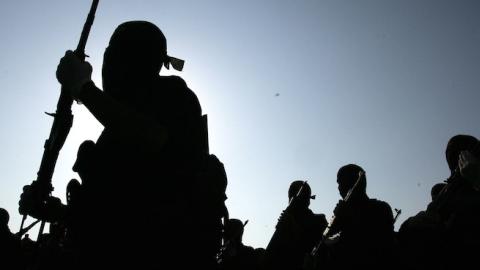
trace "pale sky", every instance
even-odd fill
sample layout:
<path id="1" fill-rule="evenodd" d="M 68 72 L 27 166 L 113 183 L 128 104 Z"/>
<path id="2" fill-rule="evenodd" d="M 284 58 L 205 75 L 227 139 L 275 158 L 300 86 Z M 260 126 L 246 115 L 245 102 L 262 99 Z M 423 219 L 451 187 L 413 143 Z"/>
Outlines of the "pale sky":
<path id="1" fill-rule="evenodd" d="M 204 112 L 209 116 L 210 150 L 224 162 L 229 179 L 227 204 L 232 217 L 249 220 L 244 236 L 244 242 L 255 247 L 265 247 L 273 232 L 278 216 L 287 205 L 287 190 L 291 181 L 299 179 L 308 180 L 317 199 L 310 204 L 313 211 L 331 216 L 339 197 L 335 175 L 340 166 L 354 162 L 366 170 L 369 196 L 389 202 L 392 208 L 401 208 L 403 213 L 397 225 L 424 208 L 430 199 L 430 187 L 449 176 L 444 156 L 445 145 L 451 136 L 462 133 L 480 136 L 478 121 L 480 114 L 480 2 L 473 0 L 359 0 L 343 1 L 301 0 L 251 1 L 207 0 L 203 1 L 101 0 L 86 50 L 94 70 L 93 79 L 100 87 L 102 55 L 111 35 L 117 25 L 128 20 L 148 20 L 158 25 L 167 37 L 169 54 L 187 60 L 184 73 L 170 72 L 184 78 L 189 86 L 198 96 Z M 0 4 L 0 82 L 2 86 L 0 94 L 0 206 L 11 212 L 10 229 L 17 232 L 21 218 L 16 208 L 23 186 L 35 179 L 43 151 L 43 144 L 50 131 L 52 120 L 42 112 L 54 112 L 60 87 L 55 77 L 56 65 L 66 49 L 75 49 L 91 0 L 2 0 Z M 79 144 L 86 139 L 96 139 L 102 128 L 83 106 L 75 105 L 73 127 L 58 161 L 53 182 L 55 195 L 65 201 L 65 187 L 70 178 L 79 177 L 71 171 Z"/>

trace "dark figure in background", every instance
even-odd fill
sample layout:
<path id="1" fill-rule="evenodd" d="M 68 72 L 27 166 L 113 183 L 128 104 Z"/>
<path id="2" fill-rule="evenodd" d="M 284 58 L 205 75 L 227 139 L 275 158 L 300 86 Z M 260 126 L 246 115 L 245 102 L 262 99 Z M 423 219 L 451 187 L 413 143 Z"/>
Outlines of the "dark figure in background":
<path id="1" fill-rule="evenodd" d="M 356 187 L 347 202 L 340 200 L 334 211 L 335 221 L 331 229 L 332 234 L 339 233 L 338 237 L 335 242 L 331 243 L 329 249 L 331 256 L 331 262 L 328 264 L 334 269 L 387 269 L 391 267 L 390 262 L 392 254 L 394 240 L 393 219 L 393 214 L 391 208 L 388 203 L 375 199 L 369 198 L 366 192 L 366 178 L 358 183 L 364 183 Z M 364 171 L 360 166 L 354 164 L 350 164 L 340 168 L 337 174 L 338 191 L 344 199 L 360 177 L 366 177 Z"/>
<path id="2" fill-rule="evenodd" d="M 401 226 L 397 234 L 398 252 L 397 258 L 401 269 L 423 270 L 430 269 L 442 269 L 446 266 L 443 260 L 437 260 L 447 255 L 444 238 L 444 228 L 439 221 L 439 216 L 435 213 L 425 211 L 421 211 L 415 215 L 405 220 Z M 430 193 L 432 200 L 427 207 L 427 209 L 431 207 L 446 186 L 445 182 L 434 184 Z"/>
<path id="3" fill-rule="evenodd" d="M 219 216 L 213 222 L 209 217 L 201 219 L 191 213 L 199 213 L 197 187 L 200 168 L 205 162 L 206 147 L 202 135 L 201 108 L 197 97 L 180 77 L 159 75 L 162 66 L 180 69 L 184 66 L 178 59 L 168 56 L 166 39 L 161 31 L 151 23 L 143 21 L 134 21 L 121 24 L 114 32 L 105 51 L 102 70 L 103 92 L 91 80 L 92 68 L 88 62 L 82 62 L 69 50 L 61 60 L 57 70 L 57 78 L 76 100 L 82 103 L 105 128 L 96 143 L 90 142 L 83 143 L 75 168 L 83 180 L 78 207 L 59 207 L 65 211 L 54 211 L 58 219 L 69 219 L 70 228 L 77 232 L 78 257 L 84 269 L 97 268 L 114 269 L 119 268 L 146 269 L 174 267 L 180 269 L 190 268 L 193 264 L 200 269 L 216 267 L 215 256 L 221 242 L 221 221 Z M 189 245 L 194 243 L 205 246 L 197 253 L 189 253 Z"/>
<path id="4" fill-rule="evenodd" d="M 79 148 L 77 154 L 77 158 L 72 169 L 77 172 L 82 180 L 82 183 L 75 179 L 71 179 L 67 185 L 66 192 L 66 199 L 68 211 L 65 214 L 65 219 L 66 233 L 64 247 L 65 245 L 65 251 L 72 261 L 78 259 L 75 255 L 79 253 L 83 238 L 87 228 L 92 222 L 89 218 L 87 210 L 88 201 L 89 199 L 85 191 L 86 188 L 91 188 L 92 183 L 88 182 L 94 177 L 96 169 L 94 163 L 95 151 L 95 142 L 88 140 L 82 143 Z M 74 263 L 74 265 L 78 265 L 78 263 Z"/>
<path id="5" fill-rule="evenodd" d="M 446 260 L 444 261 L 447 269 L 465 269 L 474 265 L 478 265 L 477 255 L 480 248 L 480 191 L 478 187 L 480 175 L 480 143 L 475 137 L 467 135 L 458 135 L 451 138 L 448 143 L 445 153 L 448 165 L 450 169 L 451 175 L 446 181 L 447 186 L 438 196 L 437 200 L 432 203 L 426 211 L 435 216 L 445 232 L 444 236 L 447 255 Z"/>
<path id="6" fill-rule="evenodd" d="M 35 269 L 37 261 L 36 258 L 38 255 L 37 243 L 31 239 L 30 238 L 29 234 L 25 234 L 23 238 L 21 240 L 21 251 L 22 255 L 21 259 L 22 263 L 22 269 Z"/>
<path id="7" fill-rule="evenodd" d="M 478 265 L 477 258 L 480 247 L 480 191 L 479 187 L 480 179 L 479 141 L 475 137 L 467 135 L 458 135 L 451 138 L 448 143 L 445 154 L 451 175 L 445 182 L 444 188 L 428 206 L 426 210 L 406 220 L 400 229 L 400 238 L 404 253 L 411 257 L 411 269 L 465 269 L 474 265 Z M 420 249 L 415 247 L 424 247 Z"/>
<path id="8" fill-rule="evenodd" d="M 310 204 L 310 200 L 314 198 L 311 194 L 311 187 L 303 181 L 295 181 L 291 183 L 288 192 L 288 197 L 291 202 L 288 208 L 282 214 L 279 219 L 276 227 L 280 240 L 276 241 L 278 243 L 273 243 L 275 234 L 266 250 L 266 267 L 269 269 L 303 269 L 305 255 L 311 252 L 317 242 L 319 242 L 328 223 L 324 214 L 314 214 L 309 208 Z M 303 187 L 299 195 L 299 189 Z"/>
<path id="9" fill-rule="evenodd" d="M 421 211 L 415 215 L 405 220 L 402 224 L 397 234 L 399 255 L 398 253 L 398 261 L 400 265 L 399 269 L 418 270 L 428 270 L 426 269 L 437 270 L 444 269 L 445 265 L 443 259 L 447 256 L 446 252 L 445 242 L 443 238 L 444 228 L 440 225 L 437 214 L 433 215 L 425 211 Z M 442 188 L 443 184 L 436 184 L 431 191 L 432 201 L 439 195 L 440 191 L 436 192 L 434 189 Z"/>
<path id="10" fill-rule="evenodd" d="M 8 226 L 9 218 L 9 213 L 4 209 L 0 207 L 0 269 L 20 269 L 22 261 L 21 260 L 21 244 L 20 239 L 11 232 Z"/>
<path id="11" fill-rule="evenodd" d="M 68 267 L 70 263 L 65 255 L 64 245 L 65 237 L 65 224 L 59 223 L 53 222 L 55 223 L 50 223 L 49 234 L 44 234 L 39 245 L 40 247 L 37 252 L 38 256 L 36 266 L 40 270 L 56 270 L 71 269 Z"/>
<path id="12" fill-rule="evenodd" d="M 244 245 L 242 241 L 244 230 L 244 225 L 239 219 L 228 219 L 224 228 L 224 245 L 219 256 L 219 265 L 221 270 L 254 270 L 260 268 L 260 254 L 252 247 Z"/>

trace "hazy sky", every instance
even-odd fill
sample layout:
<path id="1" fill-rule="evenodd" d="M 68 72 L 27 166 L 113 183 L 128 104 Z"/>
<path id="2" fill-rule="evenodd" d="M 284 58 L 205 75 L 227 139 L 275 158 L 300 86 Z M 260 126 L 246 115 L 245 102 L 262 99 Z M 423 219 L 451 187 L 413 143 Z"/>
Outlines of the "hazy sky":
<path id="1" fill-rule="evenodd" d="M 101 0 L 86 50 L 94 69 L 93 80 L 100 86 L 102 56 L 111 34 L 117 25 L 128 20 L 148 20 L 158 25 L 167 36 L 169 54 L 187 60 L 184 72 L 174 74 L 182 76 L 199 97 L 203 110 L 209 116 L 210 149 L 224 162 L 229 179 L 227 204 L 232 217 L 250 220 L 244 234 L 244 242 L 255 247 L 266 246 L 274 229 L 278 216 L 287 203 L 287 191 L 290 182 L 297 179 L 307 179 L 318 198 L 311 205 L 313 210 L 330 216 L 339 198 L 336 182 L 336 172 L 343 164 L 356 163 L 366 169 L 369 195 L 386 201 L 394 208 L 401 208 L 404 212 L 397 225 L 426 206 L 432 185 L 449 176 L 444 151 L 448 139 L 459 132 L 480 137 L 479 117 L 480 113 L 480 2 L 475 0 L 333 1 L 309 0 L 243 1 L 215 1 Z M 55 77 L 56 65 L 66 49 L 75 49 L 91 0 L 67 0 L 49 1 L 1 0 L 0 5 L 0 126 L 0 206 L 11 212 L 10 228 L 17 232 L 21 218 L 16 208 L 22 187 L 36 178 L 45 140 L 53 120 L 42 112 L 54 112 L 60 88 Z M 74 125 L 59 159 L 53 182 L 55 195 L 65 201 L 65 187 L 69 179 L 78 176 L 71 171 L 79 144 L 85 139 L 96 139 L 102 128 L 83 106 L 74 105 Z"/>

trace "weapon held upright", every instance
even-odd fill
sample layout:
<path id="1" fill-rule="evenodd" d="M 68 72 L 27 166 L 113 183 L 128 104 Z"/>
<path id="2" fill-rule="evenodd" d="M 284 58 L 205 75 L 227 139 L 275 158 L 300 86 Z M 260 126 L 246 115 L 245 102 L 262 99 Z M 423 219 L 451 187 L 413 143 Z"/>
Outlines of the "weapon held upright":
<path id="1" fill-rule="evenodd" d="M 54 117 L 54 119 L 50 133 L 49 138 L 45 141 L 43 154 L 39 170 L 37 174 L 37 179 L 33 181 L 32 186 L 34 186 L 39 195 L 39 199 L 40 203 L 44 203 L 50 195 L 53 190 L 51 182 L 60 150 L 62 149 L 73 123 L 73 117 L 71 109 L 73 102 L 73 100 L 64 87 L 62 86 L 60 96 L 57 104 L 57 108 L 55 114 L 48 114 Z M 77 48 L 74 52 L 80 59 L 84 60 L 86 56 L 85 53 L 85 48 L 94 19 L 99 0 L 93 0 L 88 16 L 83 28 Z M 22 231 L 26 217 L 26 213 L 19 209 L 23 217 L 20 231 Z M 44 225 L 43 221 L 38 235 L 42 233 Z"/>

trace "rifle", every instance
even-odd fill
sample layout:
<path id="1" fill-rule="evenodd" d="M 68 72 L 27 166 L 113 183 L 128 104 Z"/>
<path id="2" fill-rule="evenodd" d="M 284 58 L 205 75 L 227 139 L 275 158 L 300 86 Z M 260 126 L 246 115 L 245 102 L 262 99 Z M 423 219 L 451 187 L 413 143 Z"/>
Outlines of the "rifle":
<path id="1" fill-rule="evenodd" d="M 35 186 L 41 204 L 45 204 L 53 189 L 51 182 L 57 160 L 60 152 L 65 142 L 73 123 L 73 117 L 71 109 L 73 103 L 73 99 L 63 85 L 57 105 L 56 113 L 46 113 L 54 118 L 49 137 L 45 142 L 44 146 L 44 150 L 39 170 L 37 174 L 37 179 L 33 181 L 32 186 Z M 84 61 L 87 56 L 85 53 L 85 48 L 94 19 L 99 0 L 93 0 L 91 7 L 82 31 L 78 45 L 74 52 L 77 57 L 83 61 Z M 19 209 L 20 214 L 23 214 L 20 230 L 22 233 L 27 214 L 21 209 Z M 41 236 L 46 222 L 42 220 L 39 232 L 39 237 Z"/>

